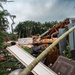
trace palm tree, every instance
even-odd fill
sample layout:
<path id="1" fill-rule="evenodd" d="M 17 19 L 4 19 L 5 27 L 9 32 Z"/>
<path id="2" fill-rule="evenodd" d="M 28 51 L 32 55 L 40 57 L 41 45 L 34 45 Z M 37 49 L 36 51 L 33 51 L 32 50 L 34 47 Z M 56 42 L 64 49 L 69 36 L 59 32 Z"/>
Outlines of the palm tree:
<path id="1" fill-rule="evenodd" d="M 0 10 L 0 30 L 3 31 L 1 30 L 6 31 L 7 27 L 8 29 L 8 24 L 9 24 L 8 20 L 6 16 L 8 16 L 8 12 L 7 14 L 6 10 L 4 10 L 4 9 L 1 3 L 0 2 L 0 6 L 2 10 Z"/>
<path id="2" fill-rule="evenodd" d="M 8 18 L 7 20 L 6 15 L 4 11 L 0 11 L 0 30 L 3 31 L 1 30 L 6 31 L 7 27 L 8 29 L 8 23 L 9 25 Z"/>
<path id="3" fill-rule="evenodd" d="M 1 9 L 0 12 L 0 50 L 4 49 L 3 48 L 3 43 L 5 40 L 6 34 L 6 30 L 9 26 L 7 25 L 9 24 L 8 20 L 6 16 L 8 16 L 8 15 L 5 11 L 2 5 L 0 4 Z"/>
<path id="4" fill-rule="evenodd" d="M 5 22 L 2 24 L 6 24 L 4 25 L 7 29 L 8 25 L 8 22 L 9 24 L 7 17 L 5 16 L 9 16 L 12 21 L 11 28 L 13 34 L 13 24 L 16 24 L 14 23 L 14 19 L 16 16 L 15 15 L 11 15 L 8 11 L 4 9 L 1 3 L 0 2 L 0 6 L 2 10 L 1 12 L 0 10 L 0 20 L 2 17 L 3 21 L 1 20 L 0 22 Z"/>

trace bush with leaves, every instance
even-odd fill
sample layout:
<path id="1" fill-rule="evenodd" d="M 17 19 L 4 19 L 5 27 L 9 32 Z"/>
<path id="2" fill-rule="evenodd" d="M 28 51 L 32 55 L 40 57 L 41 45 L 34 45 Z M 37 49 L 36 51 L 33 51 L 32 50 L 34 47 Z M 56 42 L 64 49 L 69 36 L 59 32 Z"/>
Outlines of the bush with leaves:
<path id="1" fill-rule="evenodd" d="M 20 47 L 22 48 L 26 51 L 31 54 L 31 50 L 32 51 L 30 48 L 23 46 Z"/>
<path id="2" fill-rule="evenodd" d="M 70 47 L 68 44 L 67 48 L 68 49 L 63 51 L 63 56 L 67 57 L 68 58 L 73 59 L 71 54 Z"/>
<path id="3" fill-rule="evenodd" d="M 5 36 L 5 32 L 1 31 L 0 32 L 0 50 L 4 49 L 3 48 L 3 45 L 5 44 L 3 44 L 5 40 L 6 34 Z"/>
<path id="4" fill-rule="evenodd" d="M 10 39 L 16 41 L 17 39 L 17 35 L 15 34 L 9 34 Z"/>

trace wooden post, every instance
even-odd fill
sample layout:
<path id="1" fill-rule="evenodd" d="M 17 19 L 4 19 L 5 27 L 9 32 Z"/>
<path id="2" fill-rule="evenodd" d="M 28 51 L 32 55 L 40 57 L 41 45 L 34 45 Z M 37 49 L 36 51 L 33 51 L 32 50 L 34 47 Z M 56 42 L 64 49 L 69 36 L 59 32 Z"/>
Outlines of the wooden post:
<path id="1" fill-rule="evenodd" d="M 53 48 L 54 47 L 64 38 L 75 29 L 75 26 L 73 27 L 66 32 L 62 35 L 54 42 L 47 48 L 36 58 L 35 59 L 35 60 L 30 63 L 19 75 L 29 75 L 29 74 L 32 70 L 40 61 L 41 60 L 50 52 Z"/>

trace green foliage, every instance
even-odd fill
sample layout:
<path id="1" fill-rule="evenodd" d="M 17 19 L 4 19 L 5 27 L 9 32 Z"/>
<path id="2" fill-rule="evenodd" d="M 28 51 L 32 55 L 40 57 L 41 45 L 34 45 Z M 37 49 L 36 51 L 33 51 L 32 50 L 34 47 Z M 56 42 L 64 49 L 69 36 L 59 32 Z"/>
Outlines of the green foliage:
<path id="1" fill-rule="evenodd" d="M 23 46 L 21 46 L 23 49 L 29 53 L 31 53 L 32 50 L 30 48 Z"/>
<path id="2" fill-rule="evenodd" d="M 63 51 L 63 55 L 68 58 L 73 59 L 70 51 L 70 46 L 68 44 L 67 48 L 68 49 Z"/>
<path id="3" fill-rule="evenodd" d="M 11 40 L 15 40 L 16 42 L 17 39 L 17 35 L 15 34 L 9 34 L 9 36 Z"/>
<path id="4" fill-rule="evenodd" d="M 0 71 L 0 75 L 8 75 L 9 73 L 9 71 Z"/>
<path id="5" fill-rule="evenodd" d="M 6 70 L 5 71 L 5 67 L 9 67 L 14 68 L 12 67 L 16 68 L 16 66 L 13 66 L 18 62 L 7 62 L 5 63 L 1 61 L 0 66 L 0 75 L 7 75 L 11 72 Z"/>
<path id="6" fill-rule="evenodd" d="M 5 36 L 5 32 L 1 31 L 0 32 L 0 50 L 4 49 L 3 48 L 3 44 L 5 40 L 6 34 Z"/>
<path id="7" fill-rule="evenodd" d="M 7 27 L 8 29 L 8 25 L 9 23 L 7 17 L 6 19 L 7 14 L 3 11 L 0 11 L 0 30 L 5 31 L 6 31 Z"/>
<path id="8" fill-rule="evenodd" d="M 16 26 L 15 31 L 16 32 L 17 32 L 18 37 L 24 38 L 25 37 L 29 37 L 33 35 L 40 34 L 44 33 L 44 32 L 50 28 L 57 23 L 57 21 L 47 22 L 43 23 L 31 21 L 23 21 L 25 22 L 21 22 Z"/>
<path id="9" fill-rule="evenodd" d="M 1 6 L 2 10 L 0 10 L 0 50 L 4 49 L 3 48 L 3 44 L 5 40 L 6 34 L 6 32 L 5 32 L 8 27 L 9 22 L 8 21 L 7 17 L 5 17 L 9 15 L 5 13 L 7 12 L 5 12 L 3 7 L 0 3 L 0 8 Z"/>

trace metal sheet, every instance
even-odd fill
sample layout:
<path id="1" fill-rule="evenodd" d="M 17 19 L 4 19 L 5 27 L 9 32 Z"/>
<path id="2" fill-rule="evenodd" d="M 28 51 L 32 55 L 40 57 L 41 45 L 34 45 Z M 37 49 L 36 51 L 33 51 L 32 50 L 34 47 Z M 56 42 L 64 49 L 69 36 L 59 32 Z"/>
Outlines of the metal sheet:
<path id="1" fill-rule="evenodd" d="M 70 23 L 70 24 L 74 24 L 75 22 L 75 18 L 71 18 L 69 19 Z"/>
<path id="2" fill-rule="evenodd" d="M 75 61 L 74 61 L 62 56 L 59 56 L 57 60 L 54 64 L 52 68 L 58 75 L 75 75 Z"/>
<path id="3" fill-rule="evenodd" d="M 70 50 L 74 50 L 75 49 L 74 46 L 74 31 L 69 34 L 69 38 Z M 73 27 L 73 24 L 69 24 L 68 26 L 68 30 L 69 29 Z"/>
<path id="4" fill-rule="evenodd" d="M 62 55 L 64 50 L 66 50 L 66 38 L 65 38 L 59 42 L 59 46 L 60 54 Z M 66 30 L 65 28 L 61 28 L 63 29 L 59 29 L 59 36 L 60 36 L 67 31 Z"/>
<path id="5" fill-rule="evenodd" d="M 75 49 L 75 30 L 73 31 L 74 33 L 74 51 Z M 75 22 L 73 25 L 75 26 Z"/>
<path id="6" fill-rule="evenodd" d="M 7 50 L 17 58 L 22 64 L 26 66 L 30 64 L 35 58 L 25 51 L 18 46 L 14 45 L 14 46 L 7 47 Z M 57 75 L 55 72 L 50 69 L 40 62 L 40 64 L 39 62 L 35 68 L 34 68 L 32 72 L 35 74 L 33 75 Z"/>

